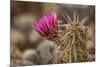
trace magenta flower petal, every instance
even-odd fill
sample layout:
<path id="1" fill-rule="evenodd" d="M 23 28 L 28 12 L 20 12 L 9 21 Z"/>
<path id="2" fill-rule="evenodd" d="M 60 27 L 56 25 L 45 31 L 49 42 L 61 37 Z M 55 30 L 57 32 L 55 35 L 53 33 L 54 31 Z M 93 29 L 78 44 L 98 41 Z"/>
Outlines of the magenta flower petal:
<path id="1" fill-rule="evenodd" d="M 57 20 L 57 16 L 55 12 L 53 12 L 52 15 L 53 19 L 52 20 L 54 27 L 58 24 Z"/>
<path id="2" fill-rule="evenodd" d="M 46 20 L 45 19 L 41 19 L 43 20 L 43 24 L 45 25 L 47 32 L 50 30 L 49 27 L 49 25 L 48 25 Z"/>
<path id="3" fill-rule="evenodd" d="M 45 35 L 49 34 L 47 32 L 49 31 L 46 31 L 46 30 L 42 23 L 39 25 L 39 28 L 44 32 L 44 36 Z"/>
<path id="4" fill-rule="evenodd" d="M 46 35 L 43 33 L 46 33 L 42 30 L 44 29 L 41 29 L 41 21 L 42 23 L 41 19 L 40 19 L 35 26 L 36 32 L 38 29 L 39 33 L 43 34 L 41 35 Z M 43 25 L 42 28 L 44 28 Z"/>
<path id="5" fill-rule="evenodd" d="M 46 32 L 46 28 L 44 24 L 43 23 L 42 19 L 41 17 L 39 24 L 39 28 L 40 26 L 43 30 L 44 31 Z"/>
<path id="6" fill-rule="evenodd" d="M 43 20 L 49 32 L 50 28 L 50 22 L 47 17 L 48 16 L 43 16 Z"/>
<path id="7" fill-rule="evenodd" d="M 48 21 L 49 26 L 53 26 L 53 25 L 52 22 L 53 24 L 52 20 L 52 16 L 50 15 L 47 16 L 49 23 Z"/>
<path id="8" fill-rule="evenodd" d="M 47 32 L 48 32 L 48 29 L 47 29 L 45 24 L 44 23 L 42 19 L 43 24 L 42 22 L 41 25 L 44 31 Z"/>
<path id="9" fill-rule="evenodd" d="M 40 35 L 45 36 L 43 32 L 44 31 L 41 31 L 39 27 L 35 27 L 35 29 Z"/>

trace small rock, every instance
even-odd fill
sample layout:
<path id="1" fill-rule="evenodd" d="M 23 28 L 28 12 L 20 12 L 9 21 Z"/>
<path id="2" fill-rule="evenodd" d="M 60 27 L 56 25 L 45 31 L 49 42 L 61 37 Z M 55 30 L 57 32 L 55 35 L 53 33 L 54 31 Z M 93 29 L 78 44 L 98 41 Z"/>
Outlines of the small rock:
<path id="1" fill-rule="evenodd" d="M 24 51 L 22 58 L 22 60 L 26 60 L 34 63 L 35 64 L 39 64 L 39 58 L 36 50 L 32 49 L 26 49 L 28 50 Z"/>
<path id="2" fill-rule="evenodd" d="M 47 64 L 56 63 L 56 54 L 55 50 L 56 44 L 52 43 L 51 41 L 45 40 L 43 42 L 38 45 L 37 50 L 41 60 L 40 61 L 41 64 Z"/>

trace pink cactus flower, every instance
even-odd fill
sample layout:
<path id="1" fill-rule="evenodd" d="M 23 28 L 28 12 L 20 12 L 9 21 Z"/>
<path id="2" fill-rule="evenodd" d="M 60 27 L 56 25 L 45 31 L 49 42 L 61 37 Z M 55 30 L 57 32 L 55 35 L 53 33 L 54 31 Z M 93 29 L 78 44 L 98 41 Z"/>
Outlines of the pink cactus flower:
<path id="1" fill-rule="evenodd" d="M 55 29 L 56 29 L 58 23 L 57 18 L 57 16 L 55 12 L 51 12 L 53 13 L 48 13 L 41 17 L 38 21 L 35 26 L 35 30 L 41 35 L 43 36 L 47 36 L 51 34 L 51 33 L 55 33 Z"/>

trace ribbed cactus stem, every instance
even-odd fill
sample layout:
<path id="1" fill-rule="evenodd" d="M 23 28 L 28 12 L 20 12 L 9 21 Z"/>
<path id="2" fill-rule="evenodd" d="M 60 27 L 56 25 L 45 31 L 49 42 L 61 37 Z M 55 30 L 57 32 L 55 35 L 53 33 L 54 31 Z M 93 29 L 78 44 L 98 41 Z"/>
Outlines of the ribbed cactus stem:
<path id="1" fill-rule="evenodd" d="M 71 20 L 71 19 L 68 15 L 66 19 L 68 23 L 69 24 L 64 25 L 65 29 L 66 30 L 62 30 L 65 32 L 65 36 L 64 34 L 63 37 L 59 40 L 60 42 L 58 45 L 58 50 L 57 48 L 58 52 L 58 59 L 60 59 L 61 63 L 65 63 L 78 62 L 84 62 L 88 60 L 88 56 L 86 47 L 88 39 L 87 34 L 87 33 L 84 26 L 83 25 L 83 20 L 85 23 L 86 19 L 85 17 L 82 21 L 82 24 L 81 21 L 79 23 L 79 16 L 74 15 L 73 20 Z"/>

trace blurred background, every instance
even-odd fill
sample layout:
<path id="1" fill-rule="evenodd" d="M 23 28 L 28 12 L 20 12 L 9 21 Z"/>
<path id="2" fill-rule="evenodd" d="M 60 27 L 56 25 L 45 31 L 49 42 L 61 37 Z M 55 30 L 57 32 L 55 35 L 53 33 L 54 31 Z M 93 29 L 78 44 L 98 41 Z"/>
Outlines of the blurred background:
<path id="1" fill-rule="evenodd" d="M 82 20 L 82 18 L 87 17 L 89 17 L 88 21 L 84 24 L 84 25 L 88 27 L 89 38 L 90 38 L 88 43 L 87 48 L 91 55 L 90 54 L 91 60 L 89 61 L 93 61 L 95 56 L 95 6 L 91 5 L 78 5 L 66 4 L 50 3 L 33 2 L 27 2 L 21 1 L 11 0 L 11 3 L 10 8 L 11 6 L 10 14 L 11 20 L 10 25 L 11 23 L 10 30 L 10 43 L 11 65 L 25 65 L 42 64 L 52 64 L 57 62 L 56 56 L 55 53 L 55 49 L 56 45 L 50 41 L 47 40 L 40 36 L 34 29 L 34 25 L 37 20 L 44 14 L 47 12 L 55 11 L 57 13 L 58 19 L 63 21 L 64 22 L 60 24 L 67 24 L 67 21 L 61 16 L 64 14 L 68 14 L 69 16 L 73 16 L 73 12 L 74 14 L 75 12 L 79 14 L 79 20 Z"/>

